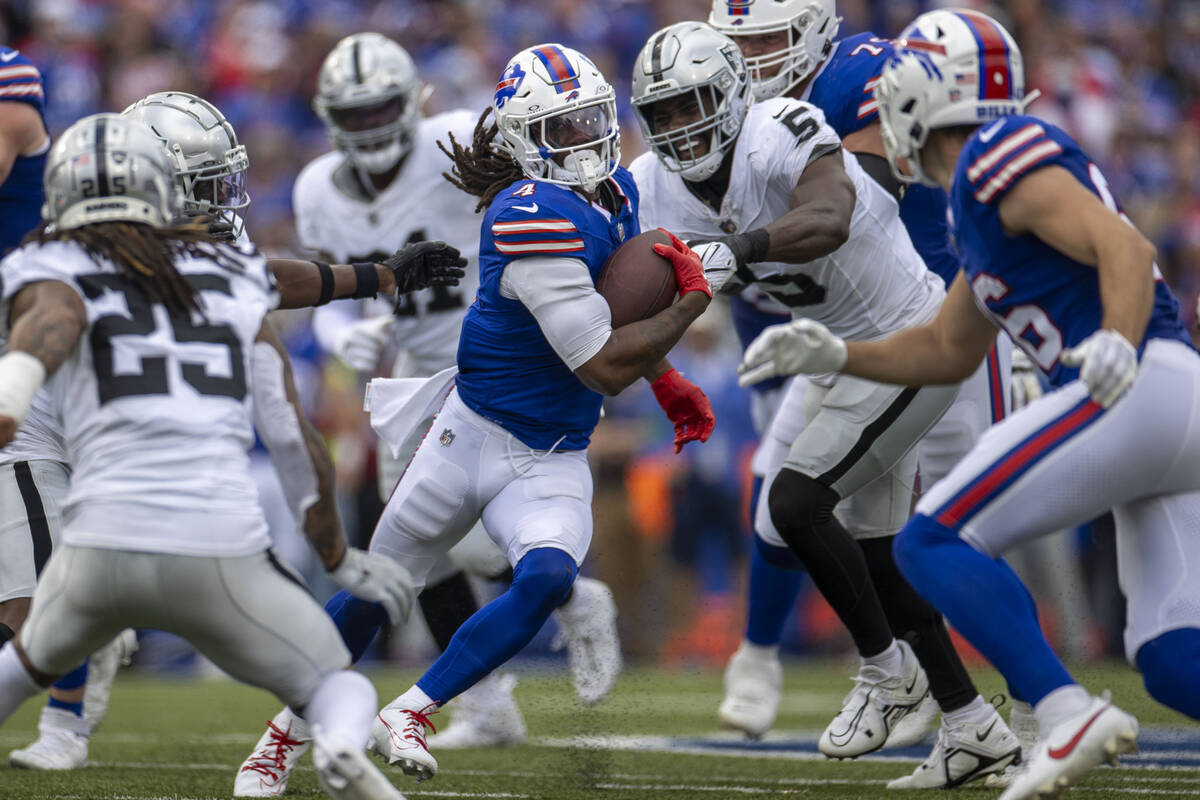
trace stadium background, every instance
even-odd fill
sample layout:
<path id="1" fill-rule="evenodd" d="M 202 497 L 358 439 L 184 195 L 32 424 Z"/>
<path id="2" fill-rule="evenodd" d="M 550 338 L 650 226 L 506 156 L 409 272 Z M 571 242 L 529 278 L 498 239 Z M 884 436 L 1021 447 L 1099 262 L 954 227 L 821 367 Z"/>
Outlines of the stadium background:
<path id="1" fill-rule="evenodd" d="M 351 31 L 378 30 L 400 41 L 416 59 L 422 78 L 435 89 L 424 110 L 484 109 L 505 61 L 519 49 L 541 41 L 559 41 L 588 53 L 616 87 L 623 118 L 623 153 L 626 163 L 644 149 L 627 105 L 632 61 L 650 34 L 664 24 L 708 15 L 704 0 L 580 0 L 423 2 L 408 0 L 1 0 L 0 39 L 28 54 L 44 73 L 52 135 L 86 114 L 120 109 L 148 93 L 170 88 L 195 92 L 213 101 L 231 120 L 251 155 L 249 231 L 260 248 L 271 255 L 298 254 L 291 214 L 291 185 L 302 166 L 329 146 L 310 105 L 317 69 L 334 42 Z M 712 442 L 671 457 L 669 426 L 643 386 L 612 399 L 590 454 L 596 477 L 596 533 L 587 570 L 612 584 L 628 658 L 671 665 L 722 665 L 742 634 L 745 554 L 749 545 L 746 463 L 754 442 L 745 397 L 732 377 L 739 351 L 719 308 L 697 324 L 672 357 L 712 398 L 719 423 Z M 1159 247 L 1159 265 L 1182 302 L 1184 319 L 1193 331 L 1200 283 L 1200 4 L 1192 0 L 1013 0 L 997 4 L 968 3 L 996 16 L 1010 28 L 1024 51 L 1028 84 L 1044 93 L 1033 112 L 1068 129 L 1096 159 L 1136 224 Z M 1023 559 L 1054 637 L 1071 657 L 1098 657 L 1119 652 L 1122 609 L 1113 571 L 1111 535 L 1100 528 L 1066 532 Z M 365 543 L 377 511 L 372 440 L 360 410 L 363 378 L 319 353 L 302 312 L 282 318 L 311 415 L 328 438 L 337 463 L 343 515 L 350 535 Z M 848 643 L 829 611 L 808 592 L 790 623 L 785 645 L 793 652 L 829 654 L 846 651 Z M 842 35 L 868 30 L 887 37 L 932 4 L 899 0 L 841 0 Z M 174 641 L 149 637 L 138 663 L 150 669 L 193 664 Z M 381 644 L 378 655 L 414 662 L 427 656 L 428 644 L 416 633 Z M 319 594 L 325 588 L 293 535 L 283 549 L 311 578 Z M 530 649 L 544 650 L 548 631 Z"/>

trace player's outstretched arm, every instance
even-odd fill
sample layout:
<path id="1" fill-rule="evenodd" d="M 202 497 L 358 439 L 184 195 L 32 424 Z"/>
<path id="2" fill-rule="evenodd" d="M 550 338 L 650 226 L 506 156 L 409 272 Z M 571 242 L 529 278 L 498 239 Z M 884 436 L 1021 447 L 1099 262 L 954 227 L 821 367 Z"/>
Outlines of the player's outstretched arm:
<path id="1" fill-rule="evenodd" d="M 765 227 L 770 241 L 764 260 L 791 263 L 807 263 L 835 251 L 847 241 L 856 200 L 855 186 L 845 171 L 841 150 L 839 149 L 815 159 L 806 167 L 791 194 L 791 208 L 787 213 Z"/>
<path id="2" fill-rule="evenodd" d="M 1071 259 L 1097 267 L 1103 311 L 1101 329 L 1116 331 L 1135 347 L 1143 338 L 1153 308 L 1155 285 L 1154 267 L 1156 248 L 1125 219 L 1086 188 L 1067 170 L 1058 166 L 1049 166 L 1024 176 L 999 203 L 999 216 L 1009 235 L 1032 234 Z"/>
<path id="3" fill-rule="evenodd" d="M 34 396 L 48 375 L 58 369 L 71 353 L 87 324 L 83 303 L 72 288 L 61 282 L 52 280 L 33 283 L 17 292 L 13 298 L 9 318 L 11 329 L 7 353 L 0 357 L 0 447 L 9 444 L 28 412 Z"/>
<path id="4" fill-rule="evenodd" d="M 348 546 L 336 508 L 333 465 L 324 441 L 302 412 L 286 350 L 269 324 L 264 322 L 255 344 L 253 379 L 255 426 L 267 447 L 280 478 L 288 501 L 308 540 L 333 581 L 357 597 L 382 604 L 394 624 L 407 618 L 414 596 L 411 577 L 403 567 L 382 554 L 365 552 Z"/>
<path id="5" fill-rule="evenodd" d="M 739 372 L 741 385 L 749 385 L 779 375 L 841 372 L 884 383 L 903 385 L 951 384 L 964 380 L 978 367 L 995 339 L 996 330 L 974 303 L 969 286 L 960 272 L 936 317 L 928 324 L 906 329 L 888 338 L 872 342 L 846 342 L 835 336 L 819 323 L 805 319 L 768 328 L 748 347 Z"/>
<path id="6" fill-rule="evenodd" d="M 323 261 L 310 261 L 287 259 L 268 259 L 268 267 L 274 276 L 280 295 L 280 308 L 299 308 L 322 305 L 336 299 L 373 297 L 380 292 L 387 294 L 404 294 L 437 285 L 454 286 L 465 274 L 466 260 L 456 248 L 439 241 L 428 241 L 408 245 L 395 252 L 382 262 L 363 262 L 351 264 L 329 264 Z"/>

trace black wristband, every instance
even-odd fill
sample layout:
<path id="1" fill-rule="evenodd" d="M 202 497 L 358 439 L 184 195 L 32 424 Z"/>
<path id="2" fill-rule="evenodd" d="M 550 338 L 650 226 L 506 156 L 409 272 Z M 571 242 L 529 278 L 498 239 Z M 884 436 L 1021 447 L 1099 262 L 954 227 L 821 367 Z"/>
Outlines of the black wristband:
<path id="1" fill-rule="evenodd" d="M 770 238 L 768 232 L 764 229 L 760 228 L 740 234 L 736 234 L 724 237 L 720 240 L 728 246 L 737 260 L 739 266 L 752 263 L 757 263 L 765 260 L 770 246 Z"/>
<path id="2" fill-rule="evenodd" d="M 355 271 L 356 281 L 355 290 L 351 297 L 355 299 L 372 298 L 378 294 L 379 288 L 379 276 L 374 262 L 356 262 L 351 265 Z"/>
<path id="3" fill-rule="evenodd" d="M 319 306 L 327 304 L 333 299 L 335 279 L 331 268 L 329 264 L 325 262 L 317 260 L 311 261 L 317 266 L 321 280 L 321 287 L 319 299 L 315 305 Z"/>

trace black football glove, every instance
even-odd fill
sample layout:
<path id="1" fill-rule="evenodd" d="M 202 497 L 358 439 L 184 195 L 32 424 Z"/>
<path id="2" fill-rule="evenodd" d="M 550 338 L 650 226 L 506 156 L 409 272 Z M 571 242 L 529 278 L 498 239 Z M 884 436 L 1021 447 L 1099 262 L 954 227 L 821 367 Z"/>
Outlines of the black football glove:
<path id="1" fill-rule="evenodd" d="M 455 286 L 465 275 L 466 260 L 457 249 L 440 241 L 424 241 L 405 246 L 380 263 L 392 271 L 395 280 L 397 296 L 433 286 Z"/>
<path id="2" fill-rule="evenodd" d="M 209 234 L 213 240 L 221 242 L 232 242 L 236 239 L 233 224 L 218 217 L 212 217 L 207 225 Z"/>

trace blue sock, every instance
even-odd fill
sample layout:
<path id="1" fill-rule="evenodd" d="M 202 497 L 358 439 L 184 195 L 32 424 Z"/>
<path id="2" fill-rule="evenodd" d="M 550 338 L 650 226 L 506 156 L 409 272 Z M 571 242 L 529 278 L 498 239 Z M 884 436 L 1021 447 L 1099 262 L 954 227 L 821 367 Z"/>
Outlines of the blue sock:
<path id="1" fill-rule="evenodd" d="M 574 561 L 565 551 L 544 547 L 530 550 L 515 567 L 512 583 L 507 591 L 472 615 L 456 632 L 447 648 L 431 668 L 415 684 L 439 704 L 445 703 L 470 687 L 518 653 L 539 631 L 552 612 L 567 596 L 578 570 Z"/>
<path id="2" fill-rule="evenodd" d="M 80 666 L 63 676 L 53 684 L 52 688 L 68 691 L 80 689 L 86 684 L 88 672 L 88 665 L 86 661 Z M 83 704 L 82 700 L 74 702 L 63 701 L 49 696 L 48 707 L 68 711 L 78 716 L 83 716 Z"/>
<path id="3" fill-rule="evenodd" d="M 1142 673 L 1145 686 L 1149 694 L 1160 703 L 1200 721 L 1200 693 L 1195 689 L 1200 681 L 1200 628 L 1181 628 L 1169 631 L 1146 643 L 1137 652 L 1136 663 Z"/>
<path id="4" fill-rule="evenodd" d="M 325 604 L 325 610 L 333 619 L 351 655 L 352 663 L 357 663 L 363 656 L 381 627 L 388 622 L 387 612 L 381 604 L 363 600 L 355 597 L 345 590 L 340 590 Z"/>
<path id="5" fill-rule="evenodd" d="M 943 613 L 953 626 L 1002 673 L 1015 696 L 1035 705 L 1051 691 L 1074 682 L 1042 634 L 1027 590 L 1011 567 L 974 549 L 951 530 L 923 514 L 916 514 L 906 525 L 894 541 L 894 552 L 898 566 L 917 592 Z"/>

